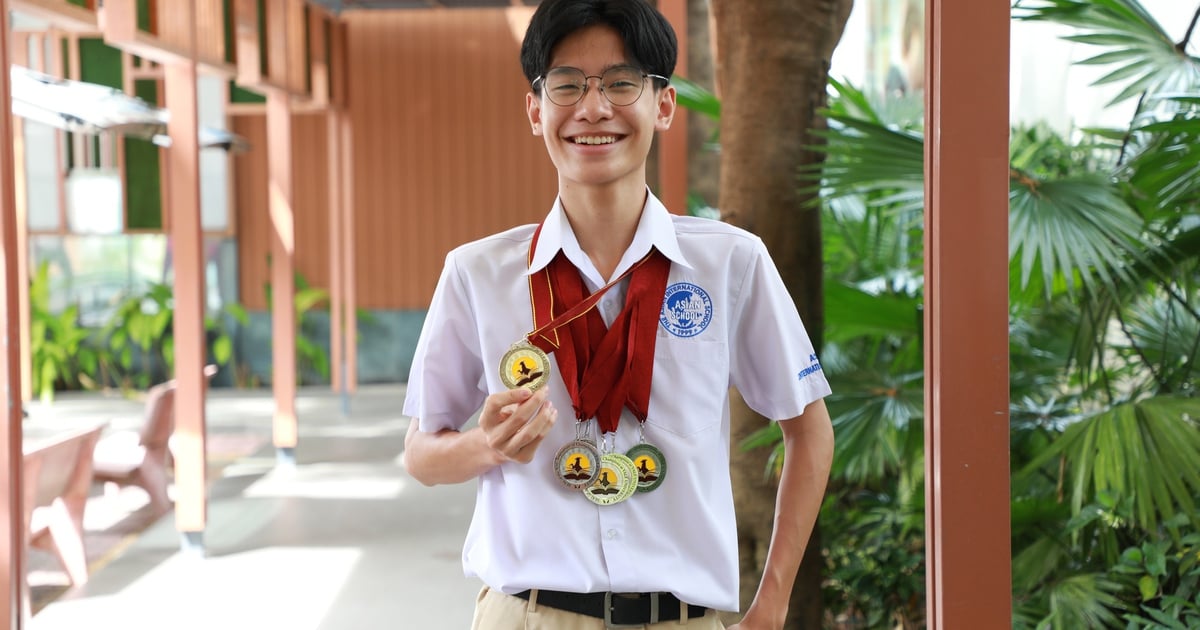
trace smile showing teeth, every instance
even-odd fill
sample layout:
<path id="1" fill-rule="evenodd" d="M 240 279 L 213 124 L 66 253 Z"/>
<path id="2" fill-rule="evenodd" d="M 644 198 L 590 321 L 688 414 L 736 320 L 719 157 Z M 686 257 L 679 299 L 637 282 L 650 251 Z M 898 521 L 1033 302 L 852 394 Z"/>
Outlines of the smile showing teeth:
<path id="1" fill-rule="evenodd" d="M 572 139 L 577 144 L 597 145 L 614 143 L 616 140 L 616 136 L 580 136 Z"/>

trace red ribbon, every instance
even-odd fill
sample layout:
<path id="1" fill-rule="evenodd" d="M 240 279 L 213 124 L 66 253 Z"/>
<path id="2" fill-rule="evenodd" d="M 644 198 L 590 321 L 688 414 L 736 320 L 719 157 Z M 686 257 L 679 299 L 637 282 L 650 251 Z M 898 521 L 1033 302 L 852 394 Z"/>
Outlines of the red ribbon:
<path id="1" fill-rule="evenodd" d="M 655 248 L 616 279 L 589 295 L 579 272 L 560 250 L 545 269 L 528 277 L 535 330 L 526 336 L 529 341 L 549 354 L 553 352 L 579 421 L 596 417 L 603 434 L 617 430 L 622 407 L 628 407 L 640 423 L 647 418 L 658 324 L 671 262 Z M 625 277 L 632 275 L 624 308 L 614 321 L 612 328 L 607 328 L 595 306 L 604 293 Z M 530 265 L 540 232 L 540 225 L 534 235 L 529 252 Z"/>

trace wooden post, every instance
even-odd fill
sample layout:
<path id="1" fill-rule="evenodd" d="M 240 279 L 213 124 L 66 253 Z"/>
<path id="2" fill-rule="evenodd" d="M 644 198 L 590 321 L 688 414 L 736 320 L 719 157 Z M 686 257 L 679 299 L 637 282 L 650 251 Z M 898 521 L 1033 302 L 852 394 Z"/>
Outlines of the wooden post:
<path id="1" fill-rule="evenodd" d="M 338 308 L 341 327 L 342 374 L 343 410 L 348 412 L 348 396 L 357 391 L 357 324 L 356 309 L 354 199 L 353 142 L 353 126 L 349 110 L 349 61 L 347 25 L 344 21 L 336 20 L 332 23 L 330 43 L 331 101 L 338 111 L 336 131 L 340 136 L 336 161 L 341 168 L 338 186 L 341 196 L 339 233 L 341 242 L 337 249 L 340 255 L 339 276 L 340 303 L 333 308 Z"/>
<path id="2" fill-rule="evenodd" d="M 296 360 L 296 314 L 294 304 L 294 268 L 295 240 L 291 152 L 292 124 L 289 94 L 281 89 L 267 89 L 267 132 L 269 209 L 271 229 L 271 264 L 272 354 L 273 362 L 272 385 L 276 407 L 273 423 L 273 439 L 279 461 L 286 464 L 294 463 L 294 449 L 297 444 L 298 432 L 295 402 L 297 383 Z"/>
<path id="3" fill-rule="evenodd" d="M 677 107 L 670 129 L 659 136 L 659 193 L 664 206 L 674 213 L 686 215 L 688 210 L 687 206 L 688 158 L 688 112 L 686 108 Z M 674 73 L 680 76 L 687 76 L 688 29 L 687 24 L 687 0 L 660 0 L 659 9 L 672 25 L 677 35 L 679 55 Z"/>
<path id="4" fill-rule="evenodd" d="M 341 146 L 342 182 L 341 187 L 343 198 L 341 207 L 342 213 L 342 251 L 343 313 L 344 341 L 345 391 L 353 395 L 357 390 L 357 300 L 355 270 L 355 230 L 354 215 L 353 124 L 348 112 L 340 116 L 342 137 Z"/>
<path id="5" fill-rule="evenodd" d="M 1008 225 L 1008 160 L 1009 2 L 1005 0 L 927 0 L 926 126 L 925 351 L 927 624 L 931 630 L 964 628 L 1011 629 L 1010 474 L 1009 468 Z"/>
<path id="6" fill-rule="evenodd" d="M 164 152 L 168 173 L 166 214 L 170 215 L 169 228 L 174 276 L 174 301 L 173 335 L 175 342 L 175 376 L 177 387 L 174 404 L 175 422 L 172 451 L 175 459 L 176 526 L 181 535 L 183 551 L 203 554 L 203 535 L 207 519 L 206 423 L 204 402 L 206 385 L 204 367 L 206 362 L 203 237 L 201 227 L 198 122 L 196 35 L 194 21 L 187 46 L 191 60 L 169 60 L 164 65 L 165 103 L 171 114 L 167 130 L 173 144 Z M 195 0 L 185 3 L 193 13 Z"/>
<path id="7" fill-rule="evenodd" d="M 25 626 L 27 593 L 25 578 L 25 542 L 23 496 L 23 435 L 21 397 L 21 364 L 18 286 L 25 281 L 18 274 L 17 229 L 14 188 L 13 128 L 11 113 L 7 109 L 0 117 L 0 247 L 3 251 L 3 269 L 0 275 L 0 294 L 2 298 L 3 346 L 0 350 L 0 382 L 4 388 L 5 404 L 0 413 L 0 470 L 5 475 L 0 485 L 0 565 L 0 629 L 19 630 Z M 4 71 L 0 77 L 0 103 L 11 103 L 10 75 L 7 70 L 10 58 L 8 12 L 0 10 L 0 66 Z"/>
<path id="8" fill-rule="evenodd" d="M 27 182 L 28 174 L 23 120 L 16 116 L 12 116 L 14 199 L 17 277 L 22 280 L 17 285 L 17 294 L 19 315 L 20 365 L 21 384 L 20 391 L 20 401 L 27 403 L 32 400 L 32 360 L 30 344 L 31 318 L 29 287 L 30 274 L 29 267 L 28 200 Z M 31 68 L 29 57 L 30 35 L 23 34 L 15 37 L 10 49 L 13 53 L 11 63 Z"/>

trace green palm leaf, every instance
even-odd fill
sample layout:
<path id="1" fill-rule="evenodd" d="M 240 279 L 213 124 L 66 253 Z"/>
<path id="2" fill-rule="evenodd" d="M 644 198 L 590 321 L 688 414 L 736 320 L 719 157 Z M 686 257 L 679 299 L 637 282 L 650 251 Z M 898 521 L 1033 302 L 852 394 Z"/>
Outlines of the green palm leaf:
<path id="1" fill-rule="evenodd" d="M 1200 494 L 1200 428 L 1196 425 L 1200 414 L 1200 399 L 1161 396 L 1154 398 L 1121 404 L 1073 424 L 1043 453 L 1022 470 L 1019 475 L 1035 474 L 1052 460 L 1061 456 L 1066 462 L 1067 487 L 1072 513 L 1077 514 L 1100 493 L 1108 493 L 1119 498 L 1132 498 L 1132 519 L 1139 528 L 1155 530 L 1174 514 L 1181 513 L 1197 518 L 1195 497 Z"/>
<path id="2" fill-rule="evenodd" d="M 824 292 L 827 323 L 825 333 L 825 341 L 842 342 L 868 335 L 888 335 L 904 337 L 915 337 L 921 332 L 921 317 L 918 298 L 890 294 L 874 295 L 852 286 L 832 282 L 826 284 Z"/>
<path id="3" fill-rule="evenodd" d="M 1085 574 L 1073 575 L 1049 586 L 1050 615 L 1046 620 L 1051 628 L 1069 630 L 1084 628 L 1108 628 L 1119 627 L 1120 623 L 1114 611 L 1120 611 L 1126 608 L 1124 603 L 1117 595 L 1123 590 L 1120 584 L 1110 579 L 1104 574 Z"/>
<path id="4" fill-rule="evenodd" d="M 1191 56 L 1173 42 L 1156 20 L 1135 0 L 1037 0 L 1033 2 L 1022 2 L 1015 7 L 1014 18 L 1025 20 L 1049 20 L 1076 27 L 1081 33 L 1064 38 L 1072 41 L 1111 49 L 1078 63 L 1089 65 L 1115 65 L 1114 69 L 1094 84 L 1124 83 L 1125 87 L 1108 105 L 1114 104 L 1143 93 L 1184 91 L 1200 82 L 1200 59 Z"/>
<path id="5" fill-rule="evenodd" d="M 1080 284 L 1091 292 L 1103 287 L 1115 292 L 1119 280 L 1128 280 L 1126 266 L 1127 260 L 1144 258 L 1145 244 L 1141 241 L 1142 221 L 1120 195 L 1116 187 L 1101 175 L 1076 175 L 1052 181 L 1039 182 L 1031 177 L 1015 173 L 1010 188 L 1010 260 L 1012 264 L 1012 280 L 1020 292 L 1038 288 L 1049 298 L 1061 287 L 1073 295 Z"/>
<path id="6" fill-rule="evenodd" d="M 1162 208 L 1175 213 L 1182 207 L 1200 202 L 1200 111 L 1192 109 L 1174 114 L 1170 119 L 1145 124 L 1135 128 L 1134 132 L 1145 137 L 1139 151 L 1126 166 L 1130 182 L 1141 194 L 1149 211 L 1142 213 L 1154 218 L 1154 212 Z M 1169 99 L 1183 104 L 1187 99 Z"/>
<path id="7" fill-rule="evenodd" d="M 854 483 L 872 483 L 895 473 L 907 464 L 912 454 L 920 452 L 922 444 L 923 375 L 919 373 L 896 375 L 862 371 L 833 378 L 835 394 L 827 398 L 838 446 L 835 452 L 832 477 Z"/>
<path id="8" fill-rule="evenodd" d="M 677 101 L 680 106 L 702 113 L 714 119 L 719 119 L 721 112 L 721 104 L 718 98 L 711 92 L 699 85 L 676 74 L 671 80 L 671 84 L 676 88 Z"/>
<path id="9" fill-rule="evenodd" d="M 829 199 L 850 195 L 902 196 L 882 202 L 889 203 L 900 199 L 899 210 L 919 210 L 923 207 L 924 191 L 924 159 L 923 138 L 919 133 L 890 128 L 873 121 L 827 112 L 830 129 L 812 132 L 825 140 L 825 144 L 811 147 L 827 154 L 823 165 L 817 165 L 820 171 L 801 172 L 801 179 L 807 181 L 819 180 L 818 184 L 811 184 L 807 190 L 821 189 Z"/>
<path id="10" fill-rule="evenodd" d="M 1122 319 L 1122 329 L 1128 341 L 1116 345 L 1136 358 L 1140 366 L 1149 370 L 1154 389 L 1168 392 L 1179 391 L 1193 381 L 1200 361 L 1200 317 L 1180 303 L 1158 294 L 1134 304 L 1129 310 L 1129 315 Z"/>

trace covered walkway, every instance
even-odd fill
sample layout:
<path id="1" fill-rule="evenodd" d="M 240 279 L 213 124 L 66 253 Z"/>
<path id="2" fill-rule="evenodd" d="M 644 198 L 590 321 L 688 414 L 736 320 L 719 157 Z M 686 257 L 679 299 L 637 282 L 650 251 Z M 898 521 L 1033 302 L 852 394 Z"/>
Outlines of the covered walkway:
<path id="1" fill-rule="evenodd" d="M 352 400 L 349 417 L 341 413 L 341 398 L 326 389 L 300 390 L 296 402 L 301 434 L 294 468 L 277 467 L 270 434 L 274 403 L 270 391 L 211 390 L 207 400 L 211 478 L 205 558 L 189 556 L 180 550 L 179 535 L 170 512 L 141 532 L 114 543 L 104 540 L 110 524 L 97 519 L 113 508 L 97 487 L 89 507 L 90 539 L 111 549 L 91 549 L 93 574 L 86 585 L 66 591 L 41 608 L 28 626 L 34 630 L 76 630 L 80 628 L 162 629 L 239 629 L 467 628 L 479 583 L 461 576 L 460 549 L 473 506 L 474 484 L 426 488 L 407 477 L 399 463 L 408 419 L 400 415 L 404 386 L 363 386 Z M 32 406 L 30 422 L 53 423 L 107 419 L 115 427 L 136 425 L 141 409 L 139 402 L 81 394 L 63 397 L 51 406 Z"/>

